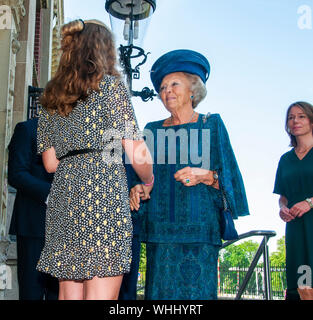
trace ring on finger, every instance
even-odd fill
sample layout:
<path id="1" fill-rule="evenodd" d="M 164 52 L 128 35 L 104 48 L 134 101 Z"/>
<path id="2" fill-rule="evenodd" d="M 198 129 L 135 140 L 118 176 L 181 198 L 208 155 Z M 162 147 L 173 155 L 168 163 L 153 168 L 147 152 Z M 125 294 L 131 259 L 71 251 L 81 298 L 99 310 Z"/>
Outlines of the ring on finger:
<path id="1" fill-rule="evenodd" d="M 190 183 L 190 179 L 188 177 L 186 180 L 186 184 L 189 184 Z"/>

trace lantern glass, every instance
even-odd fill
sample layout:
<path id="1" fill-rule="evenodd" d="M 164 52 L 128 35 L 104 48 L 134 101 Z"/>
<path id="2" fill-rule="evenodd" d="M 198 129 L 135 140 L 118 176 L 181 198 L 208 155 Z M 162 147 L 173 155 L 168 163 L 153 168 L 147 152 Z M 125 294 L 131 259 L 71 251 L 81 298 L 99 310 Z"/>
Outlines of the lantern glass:
<path id="1" fill-rule="evenodd" d="M 155 0 L 106 0 L 106 9 L 110 16 L 110 21 L 112 30 L 115 35 L 116 44 L 141 46 L 149 25 L 151 19 L 150 19 L 155 10 L 156 4 Z"/>

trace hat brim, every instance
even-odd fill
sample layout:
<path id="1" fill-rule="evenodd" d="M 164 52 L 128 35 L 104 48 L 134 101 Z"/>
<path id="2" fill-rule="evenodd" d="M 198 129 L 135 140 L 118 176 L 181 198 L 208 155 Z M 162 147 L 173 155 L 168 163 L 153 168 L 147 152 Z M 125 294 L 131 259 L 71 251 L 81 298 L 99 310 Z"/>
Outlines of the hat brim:
<path id="1" fill-rule="evenodd" d="M 208 61 L 204 56 L 197 52 L 190 50 L 175 50 L 170 52 L 169 52 L 162 56 L 156 61 L 152 67 L 150 75 L 155 90 L 159 93 L 161 83 L 164 77 L 169 74 L 177 72 L 184 72 L 192 74 L 198 75 L 205 84 L 209 77 L 210 71 L 210 65 Z"/>

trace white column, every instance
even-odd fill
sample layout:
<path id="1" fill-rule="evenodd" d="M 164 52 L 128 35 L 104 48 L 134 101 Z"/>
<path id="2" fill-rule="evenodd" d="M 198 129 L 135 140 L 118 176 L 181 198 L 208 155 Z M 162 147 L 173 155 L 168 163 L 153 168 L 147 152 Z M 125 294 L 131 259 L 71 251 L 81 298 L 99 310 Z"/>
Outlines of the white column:
<path id="1" fill-rule="evenodd" d="M 25 4 L 26 14 L 21 22 L 20 27 L 19 40 L 21 47 L 17 55 L 16 71 L 15 82 L 15 93 L 13 115 L 13 127 L 15 127 L 16 123 L 27 120 L 28 92 L 28 86 L 32 85 L 33 79 L 34 46 L 35 33 L 36 11 L 36 0 L 25 0 Z"/>
<path id="2" fill-rule="evenodd" d="M 11 289 L 13 281 L 12 278 L 12 268 L 7 265 L 7 256 L 10 249 L 7 234 L 9 221 L 8 216 L 9 194 L 7 180 L 7 163 L 8 157 L 7 146 L 10 140 L 12 131 L 13 108 L 15 92 L 15 79 L 16 55 L 20 48 L 20 44 L 18 40 L 18 36 L 20 20 L 25 13 L 25 9 L 23 5 L 23 0 L 0 0 L 0 90 L 0 181 L 0 300 L 5 298 L 6 294 L 6 289 Z"/>
<path id="3" fill-rule="evenodd" d="M 11 137 L 13 108 L 15 91 L 14 92 L 15 80 L 16 54 L 20 47 L 19 41 L 17 39 L 17 27 L 16 20 L 14 17 L 15 10 L 6 4 L 1 6 L 1 2 L 4 3 L 4 1 L 0 1 L 0 9 L 5 8 L 9 23 L 0 23 L 0 50 L 1 54 L 0 59 L 0 163 L 2 164 L 0 168 L 0 201 L 0 240 L 3 240 L 6 236 L 7 214 L 8 196 L 7 173 L 7 146 Z"/>

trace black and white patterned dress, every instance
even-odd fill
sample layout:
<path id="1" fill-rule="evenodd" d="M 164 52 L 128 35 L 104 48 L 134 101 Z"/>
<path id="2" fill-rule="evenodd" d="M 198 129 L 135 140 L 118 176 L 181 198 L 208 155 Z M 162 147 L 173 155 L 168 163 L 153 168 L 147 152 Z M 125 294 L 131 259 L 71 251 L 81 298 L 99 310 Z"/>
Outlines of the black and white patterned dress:
<path id="1" fill-rule="evenodd" d="M 43 108 L 39 115 L 37 142 L 38 154 L 54 146 L 57 158 L 66 155 L 69 151 L 84 149 L 98 149 L 104 151 L 71 156 L 61 160 L 54 176 L 47 207 L 45 245 L 36 269 L 60 279 L 91 279 L 95 276 L 102 277 L 119 275 L 129 272 L 131 260 L 132 225 L 130 213 L 127 183 L 125 169 L 121 161 L 120 154 L 117 150 L 121 148 L 121 139 L 140 140 L 141 136 L 127 90 L 123 82 L 112 76 L 105 76 L 100 84 L 100 93 L 93 91 L 84 102 L 79 101 L 68 117 L 63 117 L 56 113 L 51 115 Z"/>

